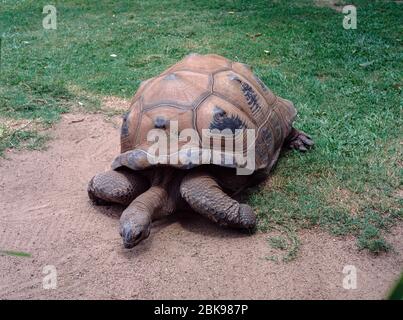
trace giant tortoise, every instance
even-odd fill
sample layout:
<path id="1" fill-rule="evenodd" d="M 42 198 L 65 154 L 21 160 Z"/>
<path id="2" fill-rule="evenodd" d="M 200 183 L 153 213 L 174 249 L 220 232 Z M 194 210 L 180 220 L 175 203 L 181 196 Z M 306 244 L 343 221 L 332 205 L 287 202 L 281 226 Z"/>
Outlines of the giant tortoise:
<path id="1" fill-rule="evenodd" d="M 247 65 L 229 60 L 219 55 L 207 55 L 191 54 L 159 75 L 142 83 L 131 102 L 129 112 L 124 116 L 121 131 L 121 153 L 113 161 L 111 170 L 94 176 L 89 183 L 88 190 L 89 197 L 97 204 L 116 203 L 127 206 L 120 217 L 120 232 L 125 248 L 131 248 L 149 236 L 152 220 L 170 214 L 180 208 L 188 207 L 220 225 L 253 231 L 256 225 L 256 217 L 250 205 L 240 203 L 233 198 L 233 194 L 260 181 L 276 163 L 282 148 L 305 151 L 314 144 L 310 137 L 292 126 L 296 115 L 296 110 L 292 102 L 277 96 L 257 77 Z M 246 174 L 239 170 L 246 163 L 227 156 L 227 149 L 217 157 L 207 157 L 200 161 L 195 161 L 193 156 L 209 149 L 214 151 L 224 145 L 224 141 L 239 142 L 246 148 L 240 152 L 244 155 L 253 146 L 253 168 Z M 152 153 L 150 149 L 158 139 L 150 140 L 150 131 L 166 133 L 170 143 L 177 138 L 176 150 L 161 149 Z M 190 141 L 180 135 L 187 130 L 194 131 L 198 139 Z M 253 132 L 252 145 L 243 133 L 247 131 Z M 203 139 L 206 135 L 212 139 L 206 144 Z"/>

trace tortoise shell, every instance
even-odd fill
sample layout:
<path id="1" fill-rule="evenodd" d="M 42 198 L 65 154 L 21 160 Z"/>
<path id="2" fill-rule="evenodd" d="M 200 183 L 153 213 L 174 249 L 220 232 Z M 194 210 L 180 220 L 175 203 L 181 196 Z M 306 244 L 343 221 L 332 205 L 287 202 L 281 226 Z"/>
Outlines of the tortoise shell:
<path id="1" fill-rule="evenodd" d="M 226 129 L 225 139 L 233 140 L 242 139 L 244 155 L 247 149 L 245 135 L 239 135 L 247 129 L 254 129 L 255 169 L 260 169 L 269 166 L 277 156 L 285 139 L 290 132 L 297 111 L 291 101 L 275 96 L 247 65 L 229 60 L 218 55 L 211 54 L 207 55 L 191 54 L 165 71 L 160 75 L 143 82 L 132 99 L 129 112 L 124 116 L 121 131 L 121 153 L 112 164 L 113 169 L 125 166 L 134 170 L 141 170 L 154 165 L 158 162 L 186 170 L 203 163 L 191 160 L 181 161 L 195 155 L 199 155 L 207 149 L 202 138 L 209 134 L 210 140 L 208 147 L 213 150 L 224 143 L 221 136 L 214 135 L 214 129 L 221 131 Z M 178 138 L 178 150 L 159 151 L 155 153 L 159 161 L 149 151 L 154 142 L 147 141 L 147 135 L 153 129 L 163 130 L 170 138 Z M 225 161 L 228 154 L 224 153 L 218 163 L 211 158 L 208 163 L 237 168 L 240 164 L 236 161 Z M 186 129 L 194 129 L 198 139 L 183 138 L 180 134 Z M 172 120 L 176 120 L 176 127 L 173 129 Z M 213 142 L 218 139 L 218 143 Z"/>

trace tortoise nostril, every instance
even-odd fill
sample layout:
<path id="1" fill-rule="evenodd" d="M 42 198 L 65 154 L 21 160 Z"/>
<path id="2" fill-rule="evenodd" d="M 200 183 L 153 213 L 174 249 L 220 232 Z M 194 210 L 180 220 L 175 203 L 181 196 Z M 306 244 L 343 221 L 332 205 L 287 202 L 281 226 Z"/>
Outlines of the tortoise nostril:
<path id="1" fill-rule="evenodd" d="M 136 245 L 130 242 L 125 242 L 124 240 L 123 244 L 126 249 L 130 249 L 134 247 Z"/>

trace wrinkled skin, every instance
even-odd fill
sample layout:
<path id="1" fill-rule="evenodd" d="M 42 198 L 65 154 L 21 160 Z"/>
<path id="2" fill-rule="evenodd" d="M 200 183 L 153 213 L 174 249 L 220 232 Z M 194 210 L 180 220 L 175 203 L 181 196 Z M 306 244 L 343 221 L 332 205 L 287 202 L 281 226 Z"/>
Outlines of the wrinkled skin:
<path id="1" fill-rule="evenodd" d="M 200 214 L 221 225 L 236 228 L 253 231 L 256 225 L 256 217 L 251 207 L 246 204 L 241 204 L 228 195 L 236 193 L 249 186 L 259 182 L 262 176 L 259 171 L 249 176 L 236 175 L 234 169 L 217 167 L 209 165 L 187 170 L 181 170 L 168 167 L 158 167 L 141 171 L 135 171 L 125 168 L 98 174 L 92 178 L 88 186 L 89 197 L 97 204 L 118 203 L 127 206 L 120 217 L 120 232 L 125 248 L 132 248 L 149 236 L 152 221 L 159 218 L 172 213 L 176 210 L 187 205 Z M 283 147 L 298 150 L 304 152 L 314 144 L 308 135 L 293 128 L 290 134 L 286 140 Z M 267 173 L 277 160 L 277 156 L 267 170 Z"/>

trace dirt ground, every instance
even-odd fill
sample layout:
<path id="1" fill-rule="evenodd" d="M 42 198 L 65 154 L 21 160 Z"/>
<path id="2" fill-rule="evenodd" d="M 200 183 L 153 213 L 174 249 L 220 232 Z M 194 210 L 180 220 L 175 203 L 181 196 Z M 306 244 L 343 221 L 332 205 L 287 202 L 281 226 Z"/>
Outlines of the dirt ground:
<path id="1" fill-rule="evenodd" d="M 273 249 L 267 243 L 267 234 L 258 233 L 252 236 L 222 229 L 193 213 L 183 213 L 155 223 L 149 239 L 131 250 L 124 249 L 118 232 L 118 219 L 122 207 L 93 207 L 86 196 L 87 181 L 97 172 L 108 169 L 112 159 L 119 149 L 119 119 L 106 120 L 102 115 L 69 114 L 50 132 L 54 138 L 46 151 L 13 151 L 6 154 L 7 159 L 0 159 L 0 250 L 12 250 L 30 253 L 31 257 L 0 255 L 0 299 L 111 299 L 152 298 L 193 299 L 197 298 L 260 299 L 375 299 L 384 297 L 402 269 L 403 235 L 401 225 L 390 232 L 387 239 L 394 245 L 395 251 L 378 257 L 358 251 L 353 238 L 335 238 L 322 231 L 314 229 L 300 232 L 301 248 L 296 259 L 288 263 L 278 263 L 265 259 L 273 254 Z M 344 265 L 354 265 L 357 269 L 357 288 L 352 290 L 342 289 Z M 43 268 L 47 265 L 55 266 L 57 273 L 57 289 L 43 289 Z"/>

